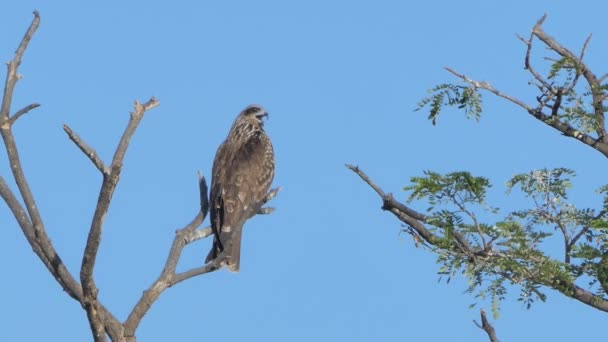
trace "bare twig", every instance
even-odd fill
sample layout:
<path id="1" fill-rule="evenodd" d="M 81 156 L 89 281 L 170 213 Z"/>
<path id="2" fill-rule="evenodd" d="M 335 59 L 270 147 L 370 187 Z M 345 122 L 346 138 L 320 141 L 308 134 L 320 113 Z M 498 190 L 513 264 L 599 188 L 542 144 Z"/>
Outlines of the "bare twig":
<path id="1" fill-rule="evenodd" d="M 569 242 L 568 245 L 570 251 L 572 247 L 577 243 L 579 239 L 591 229 L 592 225 L 589 225 L 582 227 L 573 237 Z M 608 213 L 608 210 L 601 210 L 598 214 L 594 216 L 593 220 L 598 220 Z"/>
<path id="2" fill-rule="evenodd" d="M 20 77 L 17 74 L 18 67 L 20 66 L 23 55 L 31 39 L 38 28 L 40 21 L 40 17 L 37 11 L 33 11 L 34 18 L 15 53 L 14 58 L 7 63 L 7 73 L 2 102 L 0 109 L 0 122 L 4 125 L 9 119 L 9 114 L 15 85 Z"/>
<path id="3" fill-rule="evenodd" d="M 482 250 L 486 250 L 488 247 L 488 245 L 483 232 L 480 225 L 474 212 L 467 210 L 461 197 L 462 196 L 455 197 L 457 196 L 450 196 L 453 203 L 457 206 L 459 210 L 467 215 L 472 220 L 478 234 L 481 240 L 482 244 Z"/>
<path id="4" fill-rule="evenodd" d="M 40 106 L 41 105 L 37 103 L 33 103 L 23 108 L 18 111 L 12 116 L 10 118 L 10 125 L 12 126 L 22 115 L 26 114 L 31 110 L 36 108 Z"/>
<path id="5" fill-rule="evenodd" d="M 564 248 L 564 264 L 570 264 L 570 260 L 571 246 L 568 244 L 571 238 L 566 225 L 560 220 L 559 216 L 559 212 L 553 200 L 549 199 L 546 202 L 548 207 L 558 216 L 553 215 L 545 209 L 541 213 L 547 220 L 555 224 L 559 229 L 562 234 L 563 238 Z M 547 196 L 550 196 L 548 190 L 547 192 Z"/>
<path id="6" fill-rule="evenodd" d="M 484 81 L 481 82 L 471 79 L 465 75 L 459 73 L 452 69 L 448 67 L 444 67 L 444 69 L 456 76 L 460 78 L 464 81 L 472 85 L 477 88 L 486 90 L 496 95 L 514 103 L 515 104 L 523 108 L 528 112 L 533 111 L 533 108 L 521 101 L 515 98 L 496 89 L 488 83 Z"/>
<path id="7" fill-rule="evenodd" d="M 366 173 L 361 170 L 358 166 L 350 164 L 346 164 L 345 166 L 349 169 L 355 173 L 374 190 L 381 198 L 385 198 L 385 194 L 383 190 L 369 178 Z"/>
<path id="8" fill-rule="evenodd" d="M 545 89 L 551 91 L 553 87 L 533 68 L 530 62 L 530 58 L 533 45 L 533 40 L 534 36 L 532 32 L 528 40 L 526 40 L 520 36 L 516 36 L 527 46 L 525 58 L 524 63 L 524 68 L 530 72 L 538 82 L 540 82 Z"/>
<path id="9" fill-rule="evenodd" d="M 383 202 L 382 209 L 392 213 L 415 230 L 418 235 L 431 245 L 435 245 L 442 239 L 430 231 L 425 227 L 424 223 L 427 223 L 428 217 L 408 207 L 402 203 L 394 199 L 392 194 L 387 194 L 376 184 L 357 166 L 346 164 L 346 167 L 355 173 L 373 189 L 382 198 Z M 461 233 L 455 230 L 451 231 L 460 249 L 467 255 L 472 256 L 479 253 L 472 247 Z M 433 225 L 444 228 L 447 228 L 446 224 L 439 222 L 434 222 Z"/>
<path id="10" fill-rule="evenodd" d="M 580 62 L 581 61 L 584 59 L 587 48 L 590 41 L 592 37 L 592 34 L 589 34 L 589 35 L 586 39 L 582 47 L 581 52 L 579 58 Z"/>
<path id="11" fill-rule="evenodd" d="M 481 309 L 481 319 L 482 323 L 481 325 L 479 324 L 474 320 L 475 325 L 486 332 L 488 335 L 490 341 L 493 342 L 499 342 L 494 328 L 489 322 L 486 317 L 486 315 L 485 310 Z"/>
<path id="12" fill-rule="evenodd" d="M 545 114 L 538 108 L 534 108 L 526 104 L 520 100 L 504 93 L 496 89 L 488 83 L 484 81 L 482 82 L 476 81 L 447 67 L 444 69 L 477 88 L 488 91 L 517 105 L 526 110 L 526 111 L 537 119 L 559 131 L 566 136 L 574 138 L 591 147 L 597 150 L 607 157 L 608 157 L 608 143 L 604 142 L 600 139 L 596 139 L 587 134 L 581 132 L 577 130 L 569 124 L 561 121 L 558 117 Z M 542 104 L 541 109 L 545 106 Z"/>
<path id="13" fill-rule="evenodd" d="M 169 286 L 172 286 L 190 278 L 212 272 L 221 268 L 222 262 L 225 258 L 224 252 L 222 252 L 213 260 L 203 266 L 191 269 L 190 270 L 175 274 L 172 278 Z"/>
<path id="14" fill-rule="evenodd" d="M 86 144 L 68 125 L 64 124 L 63 127 L 64 130 L 70 139 L 91 161 L 100 172 L 104 175 L 108 175 L 109 171 L 95 150 Z"/>

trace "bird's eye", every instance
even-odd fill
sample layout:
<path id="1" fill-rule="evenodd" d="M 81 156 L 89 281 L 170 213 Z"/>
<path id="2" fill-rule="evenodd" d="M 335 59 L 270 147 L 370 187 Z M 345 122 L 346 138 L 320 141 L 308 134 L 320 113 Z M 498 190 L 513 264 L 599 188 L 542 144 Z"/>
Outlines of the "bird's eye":
<path id="1" fill-rule="evenodd" d="M 248 109 L 247 108 L 246 114 L 251 115 L 249 114 L 253 114 L 259 111 L 259 108 L 255 107 L 253 107 Z"/>

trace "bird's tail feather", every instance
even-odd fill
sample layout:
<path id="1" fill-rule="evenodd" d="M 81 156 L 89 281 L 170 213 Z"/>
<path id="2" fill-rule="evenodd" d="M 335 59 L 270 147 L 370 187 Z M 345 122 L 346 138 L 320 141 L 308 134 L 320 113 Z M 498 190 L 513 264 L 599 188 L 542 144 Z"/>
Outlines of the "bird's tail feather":
<path id="1" fill-rule="evenodd" d="M 205 263 L 208 263 L 215 259 L 219 254 L 221 251 L 220 252 L 220 247 L 216 237 L 214 237 L 213 242 L 212 248 L 210 250 L 205 260 Z"/>
<path id="2" fill-rule="evenodd" d="M 240 264 L 241 241 L 242 235 L 242 226 L 233 231 L 229 243 L 227 257 L 226 266 L 230 271 L 235 272 L 239 272 Z"/>
<path id="3" fill-rule="evenodd" d="M 212 247 L 205 260 L 205 263 L 209 263 L 218 257 L 224 249 L 226 250 L 224 264 L 231 272 L 239 272 L 240 262 L 240 256 L 242 233 L 242 226 L 228 233 L 222 233 L 221 240 L 225 243 L 221 244 L 215 236 Z"/>

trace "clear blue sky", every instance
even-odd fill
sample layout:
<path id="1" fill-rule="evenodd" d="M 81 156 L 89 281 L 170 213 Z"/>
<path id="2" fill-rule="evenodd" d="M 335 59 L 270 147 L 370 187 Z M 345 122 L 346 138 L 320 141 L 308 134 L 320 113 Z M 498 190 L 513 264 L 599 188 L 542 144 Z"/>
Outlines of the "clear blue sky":
<path id="1" fill-rule="evenodd" d="M 266 126 L 275 146 L 277 165 L 275 184 L 283 186 L 272 216 L 253 218 L 246 226 L 240 275 L 218 272 L 190 280 L 166 291 L 144 319 L 138 333 L 139 341 L 150 341 L 487 341 L 486 335 L 472 324 L 479 311 L 466 308 L 475 299 L 464 293 L 466 282 L 439 283 L 434 256 L 414 247 L 409 236 L 399 235 L 400 223 L 391 215 L 380 210 L 380 199 L 343 164 L 358 163 L 380 186 L 404 199 L 401 189 L 410 177 L 429 169 L 441 171 L 467 170 L 492 178 L 491 204 L 507 209 L 521 208 L 528 204 L 516 196 L 504 197 L 504 183 L 511 175 L 535 168 L 563 166 L 576 169 L 579 176 L 573 199 L 587 205 L 598 205 L 592 191 L 605 182 L 605 157 L 556 133 L 507 103 L 485 97 L 487 113 L 479 124 L 465 120 L 461 113 L 446 113 L 435 128 L 414 107 L 432 85 L 454 79 L 441 68 L 447 65 L 530 101 L 534 95 L 523 67 L 524 47 L 513 34 L 528 35 L 536 19 L 548 12 L 545 30 L 576 51 L 590 32 L 594 34 L 586 59 L 599 74 L 606 71 L 608 31 L 604 21 L 608 5 L 597 2 L 515 1 L 406 2 L 402 1 L 209 1 L 153 2 L 148 1 L 48 2 L 25 0 L 0 4 L 0 59 L 8 62 L 37 8 L 41 12 L 41 26 L 25 56 L 13 108 L 40 101 L 42 107 L 18 122 L 15 131 L 25 168 L 51 238 L 70 270 L 77 273 L 100 181 L 98 172 L 67 138 L 60 126 L 67 123 L 109 162 L 135 99 L 144 101 L 154 94 L 162 105 L 148 113 L 134 137 L 106 223 L 95 275 L 102 301 L 122 320 L 160 271 L 176 229 L 190 221 L 197 208 L 196 171 L 209 175 L 213 156 L 238 111 L 250 103 L 261 103 L 271 114 Z M 91 336 L 83 309 L 62 291 L 32 252 L 5 205 L 0 205 L 0 256 L 3 278 L 0 282 L 0 341 L 87 341 Z M 514 300 L 506 302 L 495 326 L 502 341 L 545 340 L 591 340 L 605 335 L 605 314 L 549 291 L 549 301 L 527 310 Z M 211 243 L 207 240 L 188 246 L 181 269 L 200 265 Z M 1 158 L 0 174 L 9 179 L 6 157 Z"/>

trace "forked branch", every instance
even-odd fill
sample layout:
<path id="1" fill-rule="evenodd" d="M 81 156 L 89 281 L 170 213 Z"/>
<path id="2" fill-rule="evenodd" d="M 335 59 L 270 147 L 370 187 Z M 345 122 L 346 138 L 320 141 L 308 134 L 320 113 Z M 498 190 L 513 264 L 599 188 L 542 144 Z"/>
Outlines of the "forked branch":
<path id="1" fill-rule="evenodd" d="M 491 325 L 487 319 L 485 310 L 481 309 L 481 320 L 482 324 L 481 325 L 475 321 L 474 320 L 475 325 L 486 332 L 489 338 L 490 342 L 499 342 L 499 341 L 496 334 L 495 328 Z"/>
<path id="2" fill-rule="evenodd" d="M 22 58 L 28 45 L 39 26 L 40 22 L 40 17 L 38 12 L 34 11 L 34 18 L 19 45 L 12 60 L 7 63 L 7 72 L 2 102 L 0 109 L 0 119 L 3 126 L 6 124 L 9 119 L 10 110 L 15 86 L 20 77 L 17 72 L 22 60 Z M 16 116 L 18 117 L 23 114 Z"/>
<path id="3" fill-rule="evenodd" d="M 125 336 L 133 339 L 136 330 L 144 316 L 154 303 L 166 289 L 181 282 L 190 278 L 218 270 L 221 266 L 224 257 L 223 253 L 207 264 L 177 274 L 176 269 L 184 247 L 193 242 L 208 237 L 212 235 L 212 229 L 208 227 L 197 229 L 203 222 L 207 214 L 208 206 L 207 187 L 205 179 L 199 173 L 199 189 L 201 201 L 201 210 L 189 225 L 177 230 L 164 267 L 159 277 L 148 289 L 143 292 L 142 296 L 134 307 L 124 324 Z M 262 201 L 262 205 L 266 204 L 276 196 L 281 188 L 275 188 L 270 191 Z M 257 213 L 253 213 L 250 217 L 260 214 L 268 214 L 272 212 L 274 208 L 262 208 Z"/>
<path id="4" fill-rule="evenodd" d="M 100 338 L 104 333 L 104 328 L 99 315 L 99 304 L 97 300 L 98 291 L 95 284 L 93 273 L 101 239 L 102 227 L 122 170 L 123 161 L 130 141 L 146 111 L 155 107 L 160 104 L 154 97 L 147 102 L 142 104 L 135 100 L 134 110 L 130 115 L 130 119 L 117 147 L 112 162 L 108 171 L 104 166 L 94 152 L 85 144 L 67 127 L 66 131 L 72 140 L 92 161 L 97 168 L 102 172 L 103 180 L 88 236 L 80 271 L 80 279 L 83 292 L 83 299 L 82 303 L 88 315 L 95 338 Z"/>
<path id="5" fill-rule="evenodd" d="M 0 112 L 0 133 L 3 139 L 12 173 L 20 195 L 25 205 L 24 209 L 3 178 L 0 177 L 0 195 L 9 207 L 32 249 L 63 289 L 73 298 L 82 303 L 83 295 L 81 287 L 68 270 L 48 237 L 43 221 L 24 173 L 14 137 L 12 127 L 18 119 L 40 105 L 34 104 L 26 106 L 10 116 L 13 95 L 16 84 L 20 77 L 18 70 L 27 47 L 39 25 L 40 19 L 38 12 L 34 12 L 34 18 L 22 40 L 12 60 L 7 63 L 7 73 Z M 120 324 L 106 309 L 103 305 L 98 305 L 98 313 L 108 325 L 108 334 L 117 336 Z M 100 340 L 105 340 L 105 336 Z"/>

